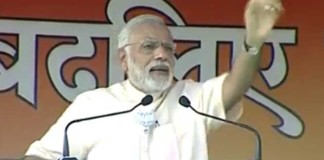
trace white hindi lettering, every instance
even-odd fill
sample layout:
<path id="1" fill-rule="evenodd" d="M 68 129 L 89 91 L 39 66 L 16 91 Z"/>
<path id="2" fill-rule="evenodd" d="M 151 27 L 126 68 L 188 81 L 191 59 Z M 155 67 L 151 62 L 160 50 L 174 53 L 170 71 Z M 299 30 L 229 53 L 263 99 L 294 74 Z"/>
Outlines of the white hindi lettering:
<path id="1" fill-rule="evenodd" d="M 109 39 L 108 68 L 107 72 L 108 86 L 124 79 L 124 74 L 116 58 L 117 35 L 116 34 L 125 23 L 124 14 L 131 9 L 137 7 L 148 7 L 166 15 L 177 25 L 169 27 L 176 40 L 183 41 L 197 41 L 200 47 L 188 51 L 178 58 L 175 70 L 175 75 L 177 79 L 182 79 L 188 71 L 195 66 L 200 66 L 200 72 L 198 79 L 204 81 L 212 77 L 216 76 L 218 63 L 217 57 L 218 51 L 214 52 L 219 42 L 230 42 L 232 45 L 232 57 L 240 53 L 242 43 L 244 36 L 244 28 L 225 27 L 187 26 L 176 9 L 166 1 L 158 1 L 136 0 L 130 1 L 111 0 L 107 6 L 106 12 L 112 24 L 96 23 L 86 23 L 60 22 L 0 19 L 0 34 L 7 34 L 18 35 L 18 45 L 16 48 L 4 41 L 0 41 L 0 52 L 8 55 L 13 58 L 18 57 L 10 67 L 6 67 L 0 58 L 0 91 L 4 92 L 14 87 L 17 89 L 17 94 L 29 103 L 36 108 L 37 104 L 37 75 L 37 56 L 38 36 L 53 37 L 71 37 L 75 39 L 77 43 L 63 43 L 52 48 L 46 61 L 46 65 L 51 83 L 58 93 L 63 98 L 68 101 L 72 101 L 77 95 L 84 91 L 96 88 L 98 84 L 96 74 L 89 69 L 85 68 L 81 68 L 74 72 L 73 78 L 75 84 L 71 86 L 66 83 L 62 74 L 62 70 L 65 64 L 74 59 L 83 58 L 91 58 L 97 55 L 93 38 L 100 38 Z M 272 51 L 272 60 L 269 68 L 260 72 L 265 82 L 270 88 L 277 87 L 283 82 L 288 73 L 287 60 L 284 50 L 283 45 L 288 44 L 296 44 L 296 29 L 275 29 L 266 42 L 271 45 Z M 301 118 L 287 107 L 253 87 L 247 92 L 246 96 L 271 112 L 281 120 L 281 124 L 274 127 L 279 131 L 286 136 L 294 138 L 302 135 L 304 130 L 304 124 Z"/>
<path id="2" fill-rule="evenodd" d="M 0 59 L 0 89 L 1 91 L 5 90 L 9 90 L 11 88 L 16 87 L 18 96 L 20 96 L 24 99 L 29 102 L 36 102 L 36 80 L 36 61 L 37 57 L 35 47 L 35 31 L 27 27 L 24 32 L 17 30 L 13 27 L 16 23 L 13 21 L 6 21 L 0 20 L 0 33 L 19 34 L 18 43 L 17 49 L 11 46 L 5 42 L 1 42 L 0 49 L 3 53 L 5 53 L 10 56 L 13 60 L 13 64 L 9 67 L 5 67 L 3 63 Z"/>
<path id="3" fill-rule="evenodd" d="M 36 109 L 37 95 L 37 73 L 37 57 L 36 46 L 38 46 L 37 36 L 73 37 L 77 40 L 77 44 L 61 44 L 53 48 L 47 60 L 47 68 L 51 82 L 53 83 L 53 86 L 64 99 L 71 101 L 75 98 L 75 96 L 86 90 L 92 89 L 96 87 L 96 76 L 88 69 L 79 69 L 74 75 L 74 80 L 75 84 L 72 86 L 68 86 L 61 74 L 62 66 L 71 59 L 85 57 L 91 58 L 94 54 L 94 45 L 91 38 L 105 38 L 114 37 L 114 30 L 111 25 L 103 24 L 84 24 L 61 22 L 47 22 L 23 20 L 0 20 L 0 33 L 11 34 L 17 34 L 19 41 L 16 53 L 18 53 L 18 59 L 7 71 L 2 65 L 0 78 L 2 86 L 1 85 L 1 90 L 9 89 L 13 84 L 17 84 L 18 95 L 23 97 L 28 102 L 32 104 Z M 4 48 L 0 48 L 2 50 L 6 51 L 9 46 L 2 43 Z M 7 54 L 12 53 L 12 51 L 7 53 Z"/>

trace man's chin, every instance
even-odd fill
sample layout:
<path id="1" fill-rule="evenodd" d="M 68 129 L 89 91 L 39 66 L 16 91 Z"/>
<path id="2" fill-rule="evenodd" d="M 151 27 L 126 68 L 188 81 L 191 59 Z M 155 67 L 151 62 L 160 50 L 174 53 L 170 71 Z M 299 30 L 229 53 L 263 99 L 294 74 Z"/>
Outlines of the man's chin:
<path id="1" fill-rule="evenodd" d="M 164 91 L 171 86 L 171 83 L 167 80 L 165 81 L 157 80 L 153 82 L 152 82 L 148 85 L 146 85 L 146 90 L 151 92 L 152 93 L 156 92 L 160 92 Z"/>

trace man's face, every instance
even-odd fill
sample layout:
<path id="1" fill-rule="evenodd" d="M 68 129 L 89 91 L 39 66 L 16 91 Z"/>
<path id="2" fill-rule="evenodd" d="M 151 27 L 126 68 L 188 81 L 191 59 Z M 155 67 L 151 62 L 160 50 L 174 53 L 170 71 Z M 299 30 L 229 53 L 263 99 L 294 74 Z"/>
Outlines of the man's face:
<path id="1" fill-rule="evenodd" d="M 125 70 L 128 75 L 129 79 L 133 85 L 139 89 L 147 93 L 151 93 L 163 91 L 169 87 L 172 83 L 175 60 L 174 54 L 175 52 L 175 44 L 173 43 L 173 39 L 168 29 L 164 26 L 156 24 L 142 24 L 131 31 L 129 38 L 129 42 L 125 48 L 125 52 L 129 52 L 124 56 L 126 56 L 122 62 Z"/>

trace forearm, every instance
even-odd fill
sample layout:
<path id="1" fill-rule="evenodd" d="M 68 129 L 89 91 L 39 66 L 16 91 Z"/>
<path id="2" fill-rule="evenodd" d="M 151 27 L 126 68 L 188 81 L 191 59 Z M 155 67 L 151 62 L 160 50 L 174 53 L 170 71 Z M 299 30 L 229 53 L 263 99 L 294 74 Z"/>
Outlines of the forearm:
<path id="1" fill-rule="evenodd" d="M 241 94 L 247 90 L 250 86 L 251 85 L 256 74 L 259 68 L 260 63 L 261 55 L 260 53 L 256 55 L 249 55 L 251 54 L 244 52 L 246 51 L 242 51 L 236 58 L 233 65 L 231 70 L 229 76 L 230 81 L 232 81 L 232 84 L 236 86 L 237 90 Z"/>
<path id="2" fill-rule="evenodd" d="M 277 21 L 283 10 L 282 5 L 280 0 L 249 0 L 244 13 L 244 18 L 246 29 L 244 48 L 240 54 L 235 59 L 231 70 L 227 78 L 225 79 L 222 91 L 223 93 L 223 103 L 226 110 L 230 110 L 233 105 L 239 101 L 247 90 L 251 85 L 256 74 L 258 70 L 261 57 L 261 53 L 259 53 L 254 55 L 248 54 L 255 49 L 260 51 L 261 45 L 262 45 Z M 249 53 L 248 53 L 244 50 L 249 50 Z"/>
<path id="3" fill-rule="evenodd" d="M 255 76 L 258 71 L 261 57 L 261 54 L 259 53 L 255 55 L 252 55 L 248 53 L 243 49 L 242 49 L 241 53 L 239 53 L 235 59 L 232 67 L 229 73 L 229 74 L 224 82 L 224 87 L 223 94 L 225 95 L 224 98 L 229 98 L 222 101 L 224 101 L 224 105 L 227 110 L 241 99 L 244 94 L 250 87 L 253 82 Z"/>

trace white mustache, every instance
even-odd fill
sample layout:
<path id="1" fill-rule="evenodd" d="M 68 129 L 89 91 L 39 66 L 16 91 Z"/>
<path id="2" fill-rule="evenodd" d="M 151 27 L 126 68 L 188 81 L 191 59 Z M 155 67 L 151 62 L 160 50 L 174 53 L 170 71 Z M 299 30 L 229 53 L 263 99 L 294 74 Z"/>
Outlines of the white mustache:
<path id="1" fill-rule="evenodd" d="M 169 62 L 165 61 L 153 61 L 146 66 L 146 70 L 149 71 L 153 68 L 161 68 L 170 70 L 171 68 L 171 64 Z"/>

